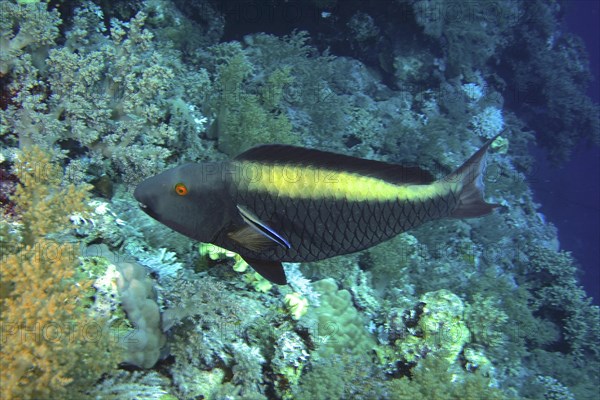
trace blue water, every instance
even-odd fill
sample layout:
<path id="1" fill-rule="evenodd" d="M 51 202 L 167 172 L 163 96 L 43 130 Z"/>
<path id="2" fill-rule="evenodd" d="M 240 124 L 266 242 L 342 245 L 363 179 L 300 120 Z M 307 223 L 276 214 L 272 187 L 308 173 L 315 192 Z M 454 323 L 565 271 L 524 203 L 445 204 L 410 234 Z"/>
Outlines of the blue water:
<path id="1" fill-rule="evenodd" d="M 536 199 L 542 206 L 541 211 L 557 228 L 562 249 L 572 252 L 582 268 L 581 282 L 596 304 L 600 304 L 600 147 L 588 143 L 581 143 L 575 150 L 571 160 L 559 167 L 554 166 L 547 161 L 547 154 L 541 149 L 532 149 L 538 164 L 530 180 Z M 579 0 L 566 2 L 565 29 L 580 36 L 584 40 L 589 55 L 590 67 L 594 80 L 588 90 L 588 94 L 597 104 L 600 99 L 600 28 L 598 22 L 600 15 L 600 2 L 589 0 Z"/>

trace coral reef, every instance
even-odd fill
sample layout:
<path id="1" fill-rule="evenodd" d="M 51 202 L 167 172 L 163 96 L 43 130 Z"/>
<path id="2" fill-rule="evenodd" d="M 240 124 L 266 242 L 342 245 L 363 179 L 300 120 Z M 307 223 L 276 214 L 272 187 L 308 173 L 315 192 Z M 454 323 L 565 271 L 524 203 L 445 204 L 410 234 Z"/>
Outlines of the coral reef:
<path id="1" fill-rule="evenodd" d="M 521 13 L 527 24 L 519 24 L 515 30 L 515 39 L 502 55 L 503 62 L 508 69 L 502 73 L 515 94 L 514 99 L 520 108 L 520 115 L 536 132 L 539 143 L 548 148 L 554 162 L 561 162 L 567 160 L 576 144 L 583 140 L 598 144 L 600 140 L 600 108 L 584 93 L 592 78 L 588 65 L 587 55 L 581 39 L 558 28 L 559 21 L 553 16 L 562 8 L 558 4 L 541 1 L 533 1 L 523 6 Z"/>
<path id="2" fill-rule="evenodd" d="M 432 358 L 424 361 L 421 366 L 412 370 L 411 379 L 405 378 L 391 380 L 386 384 L 392 399 L 433 399 L 442 400 L 465 399 L 487 399 L 502 400 L 514 398 L 495 388 L 489 386 L 489 379 L 477 374 L 467 375 L 458 377 L 448 369 L 448 363 L 443 359 Z"/>
<path id="3" fill-rule="evenodd" d="M 21 57 L 31 53 L 44 54 L 47 50 L 46 45 L 54 43 L 59 34 L 58 26 L 60 22 L 60 16 L 56 9 L 46 11 L 46 5 L 41 2 L 33 2 L 26 5 L 15 2 L 3 1 L 2 5 L 2 16 L 0 27 L 2 34 L 0 41 L 0 47 L 2 51 L 0 55 L 0 76 L 4 76 L 10 71 L 18 66 L 18 61 Z"/>
<path id="4" fill-rule="evenodd" d="M 600 313 L 579 285 L 577 261 L 560 247 L 557 230 L 543 218 L 527 184 L 533 167 L 528 148 L 535 139 L 561 161 L 582 140 L 598 141 L 598 108 L 584 94 L 590 72 L 580 40 L 558 30 L 561 2 L 530 1 L 457 3 L 449 0 L 424 0 L 373 2 L 308 0 L 298 15 L 295 1 L 231 2 L 164 0 L 67 2 L 0 0 L 0 229 L 1 393 L 3 398 L 294 399 L 596 399 L 600 367 Z M 485 199 L 506 206 L 483 219 L 449 220 L 423 226 L 362 252 L 312 263 L 284 264 L 289 284 L 281 287 L 264 280 L 238 255 L 211 245 L 198 244 L 153 221 L 134 203 L 130 188 L 143 178 L 183 162 L 227 159 L 258 143 L 288 143 L 425 168 L 438 178 L 448 175 L 487 139 L 502 132 L 489 151 Z M 108 333 L 93 341 L 60 336 L 62 326 L 97 327 Z M 32 146 L 48 149 L 53 157 Z"/>
<path id="5" fill-rule="evenodd" d="M 324 279 L 314 283 L 314 287 L 320 294 L 320 307 L 311 311 L 309 317 L 315 318 L 314 325 L 318 330 L 318 336 L 322 343 L 318 350 L 320 355 L 325 358 L 335 354 L 366 354 L 372 351 L 376 344 L 365 328 L 366 322 L 353 305 L 351 294 L 345 289 L 340 290 L 333 279 Z"/>
<path id="6" fill-rule="evenodd" d="M 264 82 L 265 88 L 258 94 L 253 94 L 249 86 L 246 82 L 252 73 L 252 65 L 239 47 L 229 46 L 227 50 L 232 53 L 217 66 L 217 73 L 219 77 L 217 84 L 220 95 L 216 100 L 214 107 L 217 113 L 215 120 L 214 130 L 219 139 L 218 144 L 219 149 L 229 155 L 236 155 L 254 146 L 265 142 L 271 143 L 297 144 L 301 142 L 298 137 L 292 134 L 290 121 L 279 108 L 283 87 L 291 79 L 288 68 L 274 71 Z"/>
<path id="7" fill-rule="evenodd" d="M 126 355 L 123 361 L 142 368 L 150 368 L 154 366 L 159 358 L 166 339 L 162 331 L 160 310 L 155 298 L 153 281 L 146 276 L 146 270 L 138 264 L 130 263 L 122 263 L 118 265 L 119 275 L 117 279 L 117 285 L 121 299 L 122 306 L 133 326 L 132 334 L 127 335 L 126 350 Z"/>
<path id="8" fill-rule="evenodd" d="M 52 40 L 62 22 L 55 10 L 44 11 L 45 3 L 8 6 L 7 11 L 14 12 L 2 20 L 13 24 L 2 31 L 9 32 L 20 29 L 18 37 L 4 39 L 19 42 L 20 31 L 30 28 L 26 36 L 37 37 L 29 46 L 45 44 L 45 52 L 33 60 L 30 53 L 16 54 L 12 57 L 7 89 L 12 94 L 8 106 L 1 111 L 2 134 L 21 147 L 34 143 L 46 146 L 58 146 L 72 154 L 83 152 L 89 154 L 83 165 L 84 172 L 100 170 L 112 176 L 119 175 L 124 182 L 132 183 L 147 175 L 156 173 L 165 167 L 167 159 L 179 145 L 196 149 L 196 155 L 205 148 L 198 136 L 205 128 L 206 119 L 193 107 L 192 96 L 202 96 L 202 91 L 209 85 L 206 71 L 190 71 L 177 59 L 177 53 L 166 48 L 144 27 L 147 17 L 142 11 L 126 24 L 113 18 L 109 35 L 102 25 L 103 12 L 97 5 L 87 2 L 75 11 L 72 29 L 67 32 L 65 46 L 57 46 Z M 175 85 L 186 81 L 187 90 Z M 36 34 L 38 27 L 42 27 L 45 35 Z M 87 51 L 79 51 L 86 45 Z"/>
<path id="9" fill-rule="evenodd" d="M 70 216 L 87 211 L 87 185 L 65 184 L 60 166 L 51 160 L 50 155 L 36 147 L 19 153 L 14 166 L 19 182 L 11 199 L 15 204 L 19 217 L 3 216 L 0 228 L 2 253 L 0 276 L 0 305 L 2 334 L 0 392 L 3 398 L 77 398 L 104 373 L 116 367 L 120 347 L 108 330 L 108 317 L 95 314 L 87 299 L 93 295 L 92 281 L 77 274 L 79 248 L 77 242 L 65 234 L 72 228 Z"/>

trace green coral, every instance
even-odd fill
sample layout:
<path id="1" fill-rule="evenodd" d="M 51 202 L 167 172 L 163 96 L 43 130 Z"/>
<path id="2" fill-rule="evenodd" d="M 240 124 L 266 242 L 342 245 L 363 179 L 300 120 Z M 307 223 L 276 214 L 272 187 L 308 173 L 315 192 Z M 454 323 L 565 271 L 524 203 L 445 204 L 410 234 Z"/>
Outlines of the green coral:
<path id="1" fill-rule="evenodd" d="M 365 328 L 366 322 L 354 306 L 350 292 L 344 289 L 339 289 L 335 281 L 329 278 L 318 281 L 313 284 L 314 289 L 320 294 L 320 306 L 309 310 L 308 316 L 314 322 L 317 329 L 317 341 L 321 343 L 318 352 L 323 357 L 328 357 L 334 354 L 366 354 L 372 351 L 375 346 L 375 341 Z"/>
<path id="2" fill-rule="evenodd" d="M 404 339 L 397 340 L 396 344 L 399 353 L 403 359 L 409 362 L 417 361 L 424 354 L 432 354 L 436 355 L 443 354 L 449 363 L 453 363 L 461 352 L 464 345 L 469 341 L 470 333 L 463 319 L 464 305 L 459 297 L 447 290 L 443 289 L 438 291 L 424 294 L 420 299 L 424 306 L 415 331 Z"/>
<path id="3" fill-rule="evenodd" d="M 199 253 L 201 257 L 200 264 L 201 267 L 206 267 L 215 262 L 224 261 L 229 259 L 233 259 L 234 263 L 232 267 L 233 270 L 240 273 L 244 273 L 244 280 L 257 291 L 263 293 L 270 291 L 273 286 L 271 283 L 259 274 L 248 269 L 249 265 L 239 254 L 233 252 L 212 244 L 200 243 L 199 248 Z"/>
<path id="4" fill-rule="evenodd" d="M 245 272 L 249 266 L 243 259 L 243 258 L 236 253 L 209 243 L 200 243 L 198 249 L 200 255 L 199 266 L 204 269 L 212 265 L 216 262 L 232 259 L 234 260 L 233 270 L 237 272 Z"/>
<path id="5" fill-rule="evenodd" d="M 257 291 L 262 293 L 266 293 L 270 291 L 273 286 L 271 282 L 266 279 L 256 272 L 249 272 L 244 275 L 244 280 L 249 284 Z M 234 265 L 234 269 L 235 271 L 235 266 L 240 264 L 237 261 Z"/>
<path id="6" fill-rule="evenodd" d="M 507 339 L 505 335 L 506 327 L 509 317 L 500 307 L 499 301 L 490 297 L 486 297 L 480 293 L 476 293 L 471 302 L 467 306 L 465 316 L 466 322 L 472 336 L 472 341 L 486 346 L 492 348 L 503 345 Z"/>
<path id="7" fill-rule="evenodd" d="M 307 299 L 299 293 L 295 292 L 284 295 L 284 302 L 288 311 L 294 320 L 299 320 L 308 311 L 308 307 L 309 303 Z"/>
<path id="8" fill-rule="evenodd" d="M 386 385 L 390 398 L 401 400 L 461 400 L 468 399 L 477 400 L 481 399 L 492 400 L 505 400 L 513 398 L 498 389 L 490 386 L 490 380 L 479 374 L 475 374 L 456 372 L 451 369 L 446 357 L 428 357 L 418 366 L 412 369 L 410 378 L 406 377 L 389 381 Z"/>
<path id="9" fill-rule="evenodd" d="M 356 109 L 366 108 L 369 113 L 373 107 L 365 107 L 366 96 L 360 96 L 357 100 L 347 94 L 362 91 L 363 78 L 369 77 L 365 67 L 361 69 L 360 63 L 340 60 L 335 64 L 336 59 L 326 51 L 322 54 L 315 48 L 309 45 L 310 37 L 306 31 L 298 31 L 282 38 L 261 33 L 246 36 L 243 41 L 249 46 L 244 51 L 255 69 L 253 74 L 262 78 L 256 82 L 249 80 L 248 84 L 252 83 L 261 85 L 253 91 L 262 94 L 266 88 L 268 92 L 279 93 L 279 84 L 269 84 L 265 81 L 272 75 L 279 75 L 278 70 L 289 71 L 289 75 L 292 79 L 286 78 L 283 82 L 284 95 L 279 108 L 285 109 L 287 117 L 293 124 L 295 134 L 305 142 L 324 149 L 339 150 L 335 143 L 343 140 L 349 129 L 354 129 L 350 125 L 358 120 L 348 121 L 348 117 L 351 113 L 350 104 Z M 345 70 L 349 66 L 357 66 L 357 68 Z M 281 82 L 281 78 L 276 79 Z"/>
<path id="10" fill-rule="evenodd" d="M 495 151 L 496 153 L 501 154 L 505 154 L 508 152 L 509 144 L 509 140 L 503 136 L 499 136 L 491 145 L 491 149 Z"/>
<path id="11" fill-rule="evenodd" d="M 463 318 L 464 310 L 464 304 L 460 298 L 446 289 L 425 293 L 414 307 L 403 312 L 391 311 L 389 319 L 386 323 L 386 337 L 390 343 L 379 346 L 375 349 L 379 362 L 389 374 L 405 374 L 407 369 L 421 363 L 423 359 L 430 357 L 437 358 L 444 358 L 448 364 L 456 365 L 457 360 L 463 355 L 464 346 L 470 341 L 470 333 Z"/>
<path id="12" fill-rule="evenodd" d="M 199 253 L 201 257 L 206 257 L 214 261 L 221 260 L 229 258 L 235 258 L 236 253 L 225 249 L 210 243 L 200 243 L 198 249 Z"/>
<path id="13" fill-rule="evenodd" d="M 385 388 L 382 383 L 385 379 L 379 367 L 372 362 L 370 358 L 358 355 L 344 354 L 346 355 L 335 355 L 325 358 L 319 358 L 311 362 L 311 365 L 303 375 L 300 384 L 293 392 L 295 400 L 334 399 L 382 399 L 393 398 L 386 395 Z"/>
<path id="14" fill-rule="evenodd" d="M 217 87 L 221 90 L 213 106 L 216 111 L 216 118 L 213 130 L 218 138 L 218 148 L 229 155 L 236 155 L 255 145 L 267 143 L 300 144 L 299 137 L 293 134 L 291 123 L 280 106 L 283 88 L 291 79 L 288 68 L 279 69 L 266 78 L 265 87 L 258 93 L 253 93 L 249 80 L 252 76 L 253 66 L 239 47 L 236 52 L 217 67 Z M 227 49 L 236 49 L 233 45 Z"/>

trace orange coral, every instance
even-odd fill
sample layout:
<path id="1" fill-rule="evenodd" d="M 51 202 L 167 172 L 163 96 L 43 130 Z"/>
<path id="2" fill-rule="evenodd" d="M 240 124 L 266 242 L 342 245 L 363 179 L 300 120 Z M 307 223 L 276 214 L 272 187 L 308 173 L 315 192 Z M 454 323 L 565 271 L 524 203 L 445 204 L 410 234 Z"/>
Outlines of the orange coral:
<path id="1" fill-rule="evenodd" d="M 51 162 L 50 156 L 36 147 L 21 153 L 14 170 L 20 181 L 11 200 L 16 205 L 17 217 L 12 220 L 3 219 L 0 225 L 0 245 L 2 249 L 0 276 L 0 398 L 81 398 L 85 388 L 96 380 L 115 363 L 115 356 L 109 353 L 109 338 L 105 321 L 93 319 L 86 305 L 92 282 L 76 280 L 76 268 L 79 263 L 77 246 L 61 238 L 70 226 L 69 216 L 78 213 L 85 213 L 88 187 L 84 185 L 65 184 L 60 166 Z"/>

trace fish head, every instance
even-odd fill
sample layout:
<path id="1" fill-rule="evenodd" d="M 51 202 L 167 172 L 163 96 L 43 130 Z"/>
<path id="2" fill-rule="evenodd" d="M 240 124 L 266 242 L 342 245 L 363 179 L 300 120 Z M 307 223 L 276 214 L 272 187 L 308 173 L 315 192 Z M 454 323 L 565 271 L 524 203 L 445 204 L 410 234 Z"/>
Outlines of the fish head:
<path id="1" fill-rule="evenodd" d="M 173 168 L 151 177 L 139 183 L 134 192 L 134 196 L 140 207 L 146 214 L 174 230 L 187 236 L 200 241 L 208 242 L 223 225 L 226 212 L 226 190 L 221 175 L 215 172 L 219 169 L 212 163 L 205 163 L 201 164 L 186 164 Z"/>

